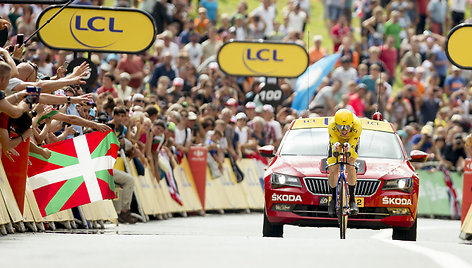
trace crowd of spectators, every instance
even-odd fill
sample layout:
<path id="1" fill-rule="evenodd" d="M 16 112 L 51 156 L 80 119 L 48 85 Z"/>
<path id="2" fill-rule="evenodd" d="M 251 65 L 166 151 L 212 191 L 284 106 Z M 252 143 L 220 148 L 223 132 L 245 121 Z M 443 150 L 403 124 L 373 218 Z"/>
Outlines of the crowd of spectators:
<path id="1" fill-rule="evenodd" d="M 271 144 L 278 146 L 286 129 L 292 120 L 299 117 L 332 116 L 338 108 L 350 108 L 358 117 L 370 117 L 378 110 L 395 125 L 408 153 L 414 149 L 421 149 L 448 168 L 461 170 L 466 156 L 465 137 L 470 128 L 470 84 L 471 72 L 452 66 L 446 58 L 444 33 L 464 19 L 465 6 L 454 0 L 449 8 L 443 0 L 391 1 L 370 0 L 354 1 L 324 0 L 325 22 L 333 42 L 333 48 L 327 48 L 321 35 L 316 34 L 311 45 L 303 41 L 306 25 L 311 21 L 309 0 L 289 0 L 282 10 L 277 10 L 274 0 L 261 0 L 260 5 L 251 11 L 244 0 L 240 1 L 232 14 L 219 13 L 217 0 L 200 0 L 198 7 L 184 0 L 142 0 L 139 7 L 150 13 L 156 22 L 158 33 L 153 48 L 139 54 L 96 53 L 91 56 L 91 60 L 98 68 L 98 80 L 87 86 L 81 79 L 89 72 L 87 63 L 66 71 L 66 64 L 73 60 L 73 52 L 52 50 L 46 47 L 35 37 L 24 46 L 17 44 L 11 54 L 6 49 L 16 43 L 17 34 L 28 36 L 34 31 L 35 20 L 44 7 L 37 5 L 0 4 L 0 29 L 7 29 L 9 37 L 4 49 L 0 49 L 3 60 L 0 64 L 0 89 L 5 98 L 0 101 L 0 110 L 5 117 L 19 118 L 25 111 L 32 120 L 32 126 L 14 138 L 0 127 L 0 138 L 3 150 L 7 152 L 29 135 L 32 140 L 32 149 L 47 157 L 48 151 L 37 146 L 80 135 L 94 129 L 102 131 L 113 129 L 126 152 L 135 162 L 139 171 L 149 164 L 154 175 L 159 178 L 158 161 L 159 152 L 165 152 L 173 164 L 177 164 L 193 145 L 203 145 L 209 150 L 209 163 L 213 177 L 220 176 L 224 156 L 234 161 L 246 157 L 267 161 L 256 152 L 260 146 Z M 216 57 L 219 46 L 232 39 L 239 40 L 262 39 L 296 43 L 307 47 L 311 65 L 330 53 L 341 52 L 341 58 L 330 75 L 324 78 L 307 110 L 297 112 L 291 108 L 296 79 L 266 79 L 258 77 L 236 77 L 225 75 L 219 68 Z M 261 102 L 258 93 L 266 83 L 276 83 L 283 91 L 283 101 L 275 107 Z M 30 85 L 42 88 L 40 103 L 31 107 L 22 100 L 27 94 L 24 89 Z M 124 222 L 136 222 L 129 214 L 129 199 L 118 210 Z M 136 6 L 138 1 L 117 0 L 115 6 Z M 100 6 L 101 1 L 78 0 L 75 4 Z M 132 188 L 124 173 L 116 182 Z M 360 25 L 353 25 L 352 14 L 360 16 Z M 280 12 L 283 21 L 275 19 Z"/>

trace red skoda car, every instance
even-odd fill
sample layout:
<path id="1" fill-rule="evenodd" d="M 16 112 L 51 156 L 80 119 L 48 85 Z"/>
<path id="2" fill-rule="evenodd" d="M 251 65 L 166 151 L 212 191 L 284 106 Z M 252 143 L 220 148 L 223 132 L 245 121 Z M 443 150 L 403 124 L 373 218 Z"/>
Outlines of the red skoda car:
<path id="1" fill-rule="evenodd" d="M 283 226 L 287 224 L 303 226 L 328 227 L 338 227 L 337 218 L 328 217 L 328 200 L 330 196 L 330 190 L 327 179 L 326 162 L 329 141 L 328 128 L 329 117 L 294 120 L 284 137 L 277 152 L 273 151 L 274 147 L 270 145 L 261 148 L 260 153 L 265 157 L 273 157 L 264 175 L 265 199 L 265 208 L 263 230 L 263 235 L 269 237 L 283 237 Z M 387 122 L 362 118 L 363 131 L 361 135 L 357 161 L 358 177 L 355 192 L 359 211 L 358 215 L 349 216 L 348 228 L 367 228 L 372 229 L 393 228 L 393 239 L 404 240 L 416 240 L 417 223 L 416 218 L 418 197 L 419 179 L 411 162 L 417 162 L 424 161 L 428 155 L 419 151 L 413 151 L 411 155 L 412 159 L 408 159 L 400 139 L 392 125 Z"/>

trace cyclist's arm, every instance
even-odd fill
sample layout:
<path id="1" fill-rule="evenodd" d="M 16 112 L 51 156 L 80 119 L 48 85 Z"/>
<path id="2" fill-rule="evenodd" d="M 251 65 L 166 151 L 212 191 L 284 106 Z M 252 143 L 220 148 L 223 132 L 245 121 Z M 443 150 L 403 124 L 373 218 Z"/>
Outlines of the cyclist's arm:
<path id="1" fill-rule="evenodd" d="M 338 135 L 334 121 L 332 122 L 330 122 L 328 126 L 328 130 L 329 134 L 330 144 L 332 147 L 333 152 L 335 151 L 334 144 L 338 142 L 340 142 L 339 139 L 339 135 Z"/>
<path id="2" fill-rule="evenodd" d="M 348 140 L 349 145 L 350 143 L 350 148 L 349 152 L 352 158 L 357 158 L 357 154 L 355 151 L 355 149 L 359 141 L 360 136 L 362 131 L 362 127 L 359 125 L 354 124 L 353 127 L 352 131 L 353 133 L 352 137 Z"/>

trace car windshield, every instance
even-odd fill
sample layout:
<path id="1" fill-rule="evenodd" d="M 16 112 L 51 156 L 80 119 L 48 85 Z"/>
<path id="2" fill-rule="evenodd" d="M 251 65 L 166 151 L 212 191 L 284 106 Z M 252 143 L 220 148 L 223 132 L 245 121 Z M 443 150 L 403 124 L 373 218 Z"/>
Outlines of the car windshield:
<path id="1" fill-rule="evenodd" d="M 289 131 L 284 139 L 280 152 L 281 155 L 322 156 L 327 156 L 328 149 L 329 137 L 327 128 L 311 128 L 309 129 L 294 129 Z M 394 133 L 368 130 L 364 130 L 361 135 L 360 142 L 359 153 L 358 151 L 359 158 L 369 158 L 404 159 L 400 144 Z"/>

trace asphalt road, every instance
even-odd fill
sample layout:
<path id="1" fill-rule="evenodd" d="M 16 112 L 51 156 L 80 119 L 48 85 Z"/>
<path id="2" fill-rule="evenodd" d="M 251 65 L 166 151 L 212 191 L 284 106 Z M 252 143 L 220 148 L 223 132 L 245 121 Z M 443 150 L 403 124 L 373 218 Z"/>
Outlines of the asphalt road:
<path id="1" fill-rule="evenodd" d="M 418 242 L 391 241 L 391 230 L 364 230 L 348 229 L 347 240 L 339 240 L 339 231 L 335 228 L 318 228 L 286 226 L 284 238 L 261 238 L 262 214 L 208 215 L 204 217 L 197 216 L 118 226 L 110 225 L 97 233 L 78 232 L 74 233 L 32 233 L 16 234 L 0 237 L 0 267 L 10 268 L 25 267 L 112 267 L 260 267 L 416 267 L 472 267 L 472 244 L 459 240 L 460 221 L 418 219 Z"/>

